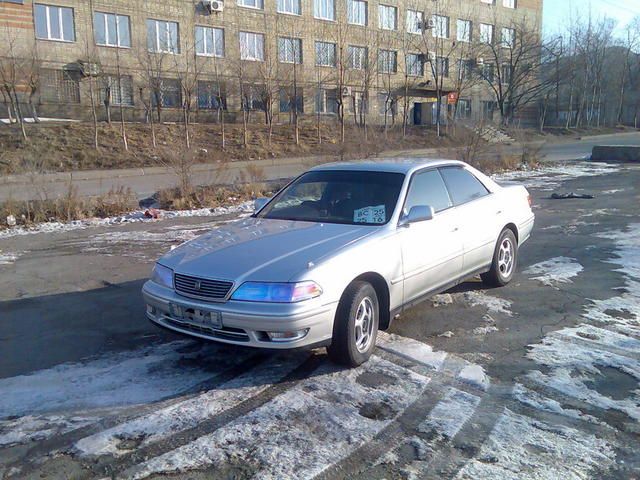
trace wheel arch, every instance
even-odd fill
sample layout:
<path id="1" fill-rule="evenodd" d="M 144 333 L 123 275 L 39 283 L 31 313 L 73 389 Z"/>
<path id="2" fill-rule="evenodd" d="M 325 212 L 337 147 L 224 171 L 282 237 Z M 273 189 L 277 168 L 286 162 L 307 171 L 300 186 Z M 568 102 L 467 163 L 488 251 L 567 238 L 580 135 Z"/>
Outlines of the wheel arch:
<path id="1" fill-rule="evenodd" d="M 519 234 L 517 226 L 513 223 L 507 223 L 509 224 L 505 225 L 502 231 L 507 230 L 511 230 L 515 237 L 517 243 L 519 244 Z"/>
<path id="2" fill-rule="evenodd" d="M 390 324 L 390 293 L 388 284 L 383 276 L 376 272 L 367 272 L 359 275 L 350 282 L 349 285 L 356 281 L 364 281 L 372 285 L 378 298 L 379 308 L 379 330 L 386 330 Z"/>

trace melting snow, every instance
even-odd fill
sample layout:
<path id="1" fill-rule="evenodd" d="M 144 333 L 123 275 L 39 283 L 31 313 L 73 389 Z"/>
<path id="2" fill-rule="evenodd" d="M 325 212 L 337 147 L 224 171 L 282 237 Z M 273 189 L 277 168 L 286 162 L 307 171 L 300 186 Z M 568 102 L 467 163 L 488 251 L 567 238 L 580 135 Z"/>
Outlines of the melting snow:
<path id="1" fill-rule="evenodd" d="M 73 416 L 67 417 L 58 415 L 40 416 L 42 417 L 29 416 L 7 421 L 0 421 L 0 446 L 5 446 L 14 444 L 25 443 L 29 441 L 41 441 L 56 435 L 63 434 L 90 424 L 96 421 L 98 417 L 84 416 Z"/>
<path id="2" fill-rule="evenodd" d="M 456 479 L 524 480 L 535 478 L 541 480 L 572 479 L 578 480 L 591 477 L 592 470 L 598 468 L 605 469 L 615 461 L 615 454 L 611 445 L 593 435 L 567 427 L 552 425 L 513 413 L 509 410 L 505 410 L 476 458 L 467 463 L 457 476 Z"/>
<path id="3" fill-rule="evenodd" d="M 543 284 L 549 286 L 556 287 L 560 284 L 567 283 L 571 283 L 571 279 L 583 271 L 583 268 L 575 259 L 566 257 L 556 257 L 551 259 L 535 264 L 527 268 L 524 273 L 528 275 L 536 275 L 531 278 L 537 280 Z"/>
<path id="4" fill-rule="evenodd" d="M 0 252 L 0 265 L 8 265 L 12 264 L 19 258 L 21 254 L 15 253 L 4 253 Z"/>
<path id="5" fill-rule="evenodd" d="M 67 363 L 26 375 L 0 379 L 0 418 L 76 409 L 118 406 L 152 402 L 178 394 L 214 376 L 210 359 L 216 357 L 222 346 L 212 345 L 203 346 L 201 350 L 190 353 L 180 353 L 180 350 L 195 345 L 190 341 L 179 341 L 142 348 L 132 351 L 110 354 L 80 363 Z M 225 368 L 227 362 L 216 359 L 215 368 Z M 242 349 L 234 355 L 249 355 Z"/>
<path id="6" fill-rule="evenodd" d="M 556 400 L 543 396 L 536 392 L 527 388 L 520 384 L 515 384 L 512 392 L 514 396 L 518 401 L 535 409 L 562 415 L 567 417 L 579 419 L 598 424 L 602 423 L 594 417 L 586 414 L 578 410 L 565 408 Z"/>
<path id="7" fill-rule="evenodd" d="M 160 472 L 178 472 L 205 467 L 219 469 L 232 466 L 240 462 L 251 471 L 251 476 L 261 478 L 312 478 L 328 466 L 347 456 L 357 448 L 374 437 L 421 394 L 428 385 L 429 380 L 408 370 L 373 356 L 364 366 L 350 370 L 338 369 L 330 365 L 323 365 L 307 379 L 261 407 L 217 430 L 177 449 L 151 459 L 123 474 L 127 478 L 144 478 Z M 393 378 L 383 389 L 364 385 L 357 379 L 364 374 Z"/>
<path id="8" fill-rule="evenodd" d="M 588 177 L 605 175 L 619 171 L 619 167 L 605 163 L 591 162 L 573 162 L 558 165 L 543 167 L 539 169 L 530 171 L 518 171 L 499 174 L 492 177 L 496 182 L 503 183 L 523 183 L 528 187 L 537 187 L 546 190 L 550 190 L 555 188 L 565 181 L 582 177 Z"/>
<path id="9" fill-rule="evenodd" d="M 441 369 L 447 356 L 447 352 L 434 352 L 431 346 L 421 342 L 408 338 L 403 337 L 393 334 L 388 334 L 384 332 L 378 332 L 378 338 L 377 345 L 383 348 L 391 351 L 402 356 L 408 357 L 412 360 L 430 367 L 436 370 Z"/>
<path id="10" fill-rule="evenodd" d="M 418 428 L 421 432 L 428 433 L 433 429 L 439 434 L 451 439 L 457 434 L 467 421 L 473 414 L 480 402 L 480 397 L 462 391 L 454 388 L 449 388 L 443 399 L 434 407 L 425 421 L 420 424 Z"/>
<path id="11" fill-rule="evenodd" d="M 512 302 L 511 301 L 488 295 L 480 291 L 470 291 L 464 293 L 463 296 L 466 302 L 471 306 L 481 306 L 486 308 L 491 313 L 500 313 L 508 316 L 512 316 L 511 307 Z"/>
<path id="12" fill-rule="evenodd" d="M 471 364 L 466 366 L 462 369 L 458 375 L 458 379 L 475 387 L 479 388 L 484 391 L 488 390 L 490 383 L 489 377 L 486 374 L 482 366 L 475 364 Z"/>

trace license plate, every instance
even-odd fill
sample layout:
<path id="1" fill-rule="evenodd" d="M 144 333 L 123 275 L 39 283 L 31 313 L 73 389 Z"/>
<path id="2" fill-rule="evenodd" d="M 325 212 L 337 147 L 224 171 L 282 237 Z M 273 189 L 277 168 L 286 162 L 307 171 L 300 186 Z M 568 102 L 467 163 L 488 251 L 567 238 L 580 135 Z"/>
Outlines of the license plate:
<path id="1" fill-rule="evenodd" d="M 178 320 L 200 326 L 220 329 L 222 326 L 222 317 L 221 312 L 215 311 L 206 311 L 199 309 L 173 304 L 170 305 L 172 316 Z"/>

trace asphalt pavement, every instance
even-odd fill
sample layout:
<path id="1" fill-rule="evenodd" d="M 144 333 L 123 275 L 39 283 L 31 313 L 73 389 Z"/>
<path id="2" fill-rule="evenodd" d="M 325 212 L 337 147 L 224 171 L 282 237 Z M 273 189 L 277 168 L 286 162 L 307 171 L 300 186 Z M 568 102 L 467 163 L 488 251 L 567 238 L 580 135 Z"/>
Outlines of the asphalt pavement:
<path id="1" fill-rule="evenodd" d="M 351 371 L 328 363 L 324 351 L 271 354 L 185 339 L 157 329 L 146 321 L 139 290 L 155 259 L 171 247 L 236 217 L 182 218 L 0 237 L 0 478 L 139 478 L 496 479 L 627 479 L 640 477 L 640 270 L 639 165 L 550 164 L 543 171 L 505 175 L 500 182 L 523 181 L 533 194 L 536 225 L 532 239 L 522 246 L 517 276 L 506 288 L 488 289 L 476 278 L 405 312 L 378 341 L 379 348 L 369 363 Z M 551 200 L 552 192 L 593 194 L 595 199 Z"/>

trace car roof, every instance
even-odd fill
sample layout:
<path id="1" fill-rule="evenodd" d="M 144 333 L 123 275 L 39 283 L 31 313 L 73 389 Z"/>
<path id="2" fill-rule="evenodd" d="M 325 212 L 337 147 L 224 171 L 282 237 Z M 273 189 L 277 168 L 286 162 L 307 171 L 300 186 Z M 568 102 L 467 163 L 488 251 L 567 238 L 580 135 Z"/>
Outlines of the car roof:
<path id="1" fill-rule="evenodd" d="M 463 166 L 467 164 L 457 160 L 439 159 L 407 158 L 395 158 L 393 159 L 384 159 L 376 161 L 369 160 L 363 161 L 341 162 L 323 164 L 315 167 L 310 170 L 315 171 L 325 171 L 329 170 L 352 171 L 370 171 L 409 174 L 415 171 L 426 167 L 430 167 L 452 165 Z"/>

